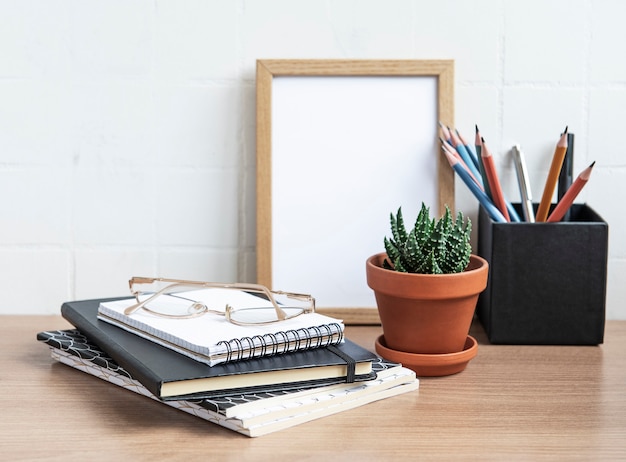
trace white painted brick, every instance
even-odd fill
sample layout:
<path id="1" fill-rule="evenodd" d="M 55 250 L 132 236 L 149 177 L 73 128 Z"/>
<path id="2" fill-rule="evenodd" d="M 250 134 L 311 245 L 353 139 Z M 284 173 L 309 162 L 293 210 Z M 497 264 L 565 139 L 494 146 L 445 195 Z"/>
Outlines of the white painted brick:
<path id="1" fill-rule="evenodd" d="M 193 0 L 182 2 L 175 0 L 161 0 L 156 4 L 155 37 L 155 70 L 159 80 L 173 81 L 192 81 L 196 80 L 237 78 L 238 70 L 238 54 L 239 44 L 237 40 L 239 32 L 238 2 L 215 0 Z"/>
<path id="2" fill-rule="evenodd" d="M 246 70 L 254 70 L 255 60 L 271 58 L 345 58 L 350 56 L 349 50 L 344 49 L 340 37 L 336 37 L 350 24 L 334 24 L 327 9 L 331 7 L 316 0 L 302 0 L 295 2 L 288 0 L 274 0 L 269 8 L 269 3 L 256 1 L 245 1 L 241 21 L 242 58 Z"/>
<path id="3" fill-rule="evenodd" d="M 242 167 L 247 168 L 255 167 L 256 161 L 256 97 L 255 93 L 256 89 L 253 84 L 248 85 L 244 84 L 242 90 L 241 112 L 242 126 L 241 140 L 242 146 Z"/>
<path id="4" fill-rule="evenodd" d="M 60 249 L 41 248 L 23 249 L 8 249 L 0 248 L 0 276 L 3 288 L 3 295 L 0 301 L 0 314 L 59 314 L 61 303 L 67 300 L 70 296 L 70 255 L 68 251 Z"/>
<path id="5" fill-rule="evenodd" d="M 71 116 L 75 119 L 75 138 L 74 163 L 81 166 L 92 167 L 104 167 L 125 169 L 130 165 L 149 166 L 153 164 L 154 150 L 154 106 L 152 90 L 146 83 L 131 81 L 109 81 L 105 83 L 90 83 L 78 84 L 73 87 L 73 105 Z"/>
<path id="6" fill-rule="evenodd" d="M 112 76 L 117 77 L 137 77 L 149 75 L 151 68 L 153 42 L 152 29 L 154 1 L 146 0 L 114 0 L 103 2 L 89 0 L 71 3 L 71 28 L 72 72 L 75 78 L 102 80 Z"/>
<path id="7" fill-rule="evenodd" d="M 0 78 L 32 77 L 43 76 L 50 78 L 66 78 L 70 71 L 70 25 L 69 11 L 70 1 L 33 0 L 28 2 L 22 1 L 13 2 L 5 1 L 0 9 L 0 57 Z"/>
<path id="8" fill-rule="evenodd" d="M 587 35 L 585 23 L 589 18 L 585 0 L 525 0 L 527 1 L 503 2 L 506 17 L 505 30 L 505 76 L 506 82 L 538 81 L 560 83 L 569 83 L 582 82 L 584 77 L 585 52 Z"/>
<path id="9" fill-rule="evenodd" d="M 158 234 L 158 244 L 168 246 L 206 246 L 218 248 L 235 248 L 238 243 L 238 232 L 239 176 L 236 171 L 205 170 L 192 169 L 183 171 L 171 170 L 159 172 L 157 176 L 158 188 L 156 208 L 156 226 Z"/>
<path id="10" fill-rule="evenodd" d="M 71 161 L 73 141 L 73 115 L 68 106 L 72 106 L 70 88 L 63 83 L 47 81 L 0 79 L 0 159 L 1 164 L 23 165 L 34 164 L 52 166 L 68 165 Z"/>
<path id="11" fill-rule="evenodd" d="M 488 139 L 493 139 L 498 133 L 498 114 L 497 109 L 500 104 L 500 96 L 497 88 L 492 85 L 485 87 L 468 86 L 461 84 L 457 84 L 455 94 L 455 128 L 457 128 L 470 144 L 474 145 L 475 135 L 475 127 L 477 124 L 481 134 Z"/>
<path id="12" fill-rule="evenodd" d="M 599 166 L 594 168 L 591 178 L 585 188 L 581 193 L 579 202 L 585 201 L 602 216 L 609 226 L 609 252 L 611 257 L 626 259 L 626 242 L 624 238 L 626 234 L 626 218 L 622 203 L 624 196 L 626 180 L 626 170 L 606 168 Z M 621 274 L 622 280 L 625 275 Z"/>
<path id="13" fill-rule="evenodd" d="M 624 274 L 626 274 L 626 259 L 610 259 L 608 266 L 607 296 L 606 301 L 606 315 L 607 319 L 622 319 L 626 318 L 623 308 L 626 297 L 626 284 L 624 284 Z"/>
<path id="14" fill-rule="evenodd" d="M 626 117 L 626 87 L 619 88 L 594 88 L 590 91 L 589 102 L 589 144 L 593 151 L 589 153 L 590 161 L 596 160 L 599 166 L 607 167 L 626 166 L 626 159 L 621 144 L 615 136 L 622 136 L 624 124 Z"/>
<path id="15" fill-rule="evenodd" d="M 240 223 L 241 237 L 240 244 L 245 248 L 254 248 L 256 237 L 256 225 L 257 207 L 256 201 L 257 197 L 256 192 L 256 169 L 250 166 L 244 169 L 244 189 L 242 192 L 243 203 L 240 212 Z"/>
<path id="16" fill-rule="evenodd" d="M 142 246 L 155 244 L 156 235 L 155 224 L 155 203 L 157 179 L 155 174 L 149 170 L 147 172 L 136 167 L 126 168 L 76 169 L 73 190 L 74 203 L 72 219 L 75 243 L 86 245 L 129 245 Z"/>
<path id="17" fill-rule="evenodd" d="M 590 25 L 590 46 L 589 55 L 590 63 L 589 78 L 592 83 L 611 83 L 626 80 L 626 61 L 620 55 L 626 40 L 626 28 L 624 28 L 624 4 L 622 0 L 605 0 L 592 2 Z"/>
<path id="18" fill-rule="evenodd" d="M 156 151 L 153 161 L 166 166 L 191 167 L 236 168 L 239 163 L 241 120 L 239 109 L 241 105 L 239 91 L 234 85 L 204 86 L 180 86 L 159 86 L 156 90 L 156 123 L 154 132 Z M 254 100 L 250 101 L 254 108 Z"/>
<path id="19" fill-rule="evenodd" d="M 240 216 L 240 239 L 239 243 L 244 252 L 248 249 L 254 249 L 256 242 L 256 201 L 257 197 L 256 192 L 256 143 L 255 139 L 256 133 L 256 121 L 254 109 L 255 105 L 254 87 L 249 86 L 243 88 L 243 98 L 242 117 L 243 121 L 242 144 L 242 162 L 240 168 L 242 172 L 243 178 L 241 185 L 242 189 L 240 193 L 242 200 L 239 212 Z M 244 275 L 249 273 L 242 269 Z M 245 281 L 252 281 L 249 277 Z"/>
<path id="20" fill-rule="evenodd" d="M 256 252 L 246 250 L 242 252 L 240 259 L 240 264 L 238 274 L 238 279 L 243 282 L 256 282 Z"/>
<path id="21" fill-rule="evenodd" d="M 157 275 L 165 277 L 214 282 L 238 282 L 238 253 L 233 250 L 219 250 L 195 248 L 166 248 L 159 251 L 159 262 Z"/>
<path id="22" fill-rule="evenodd" d="M 144 250 L 132 248 L 106 248 L 94 249 L 80 248 L 75 251 L 75 275 L 74 279 L 76 299 L 90 299 L 120 296 L 130 296 L 128 281 L 132 276 L 150 276 L 155 275 L 156 257 L 154 250 Z"/>
<path id="23" fill-rule="evenodd" d="M 67 245 L 71 240 L 69 214 L 71 205 L 71 195 L 69 185 L 69 172 L 62 168 L 30 168 L 0 170 L 0 245 Z M 15 262 L 19 267 L 19 259 Z"/>
<path id="24" fill-rule="evenodd" d="M 337 44 L 346 55 L 357 58 L 364 58 L 383 55 L 390 59 L 411 56 L 413 42 L 411 33 L 413 26 L 412 1 L 405 0 L 383 3 L 373 0 L 366 0 L 357 2 L 330 2 L 328 9 L 328 19 Z"/>
<path id="25" fill-rule="evenodd" d="M 458 81 L 472 80 L 484 82 L 498 81 L 499 75 L 498 66 L 501 59 L 500 35 L 502 30 L 501 7 L 500 2 L 492 0 L 477 2 L 470 2 L 459 0 L 446 0 L 434 2 L 423 1 L 415 3 L 415 26 L 414 33 L 415 47 L 414 58 L 419 59 L 455 59 L 455 76 Z"/>

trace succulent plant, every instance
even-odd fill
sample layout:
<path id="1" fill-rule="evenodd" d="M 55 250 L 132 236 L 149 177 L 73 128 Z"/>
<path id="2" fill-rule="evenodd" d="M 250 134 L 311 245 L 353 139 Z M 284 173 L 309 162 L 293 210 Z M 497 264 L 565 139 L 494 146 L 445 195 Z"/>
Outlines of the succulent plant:
<path id="1" fill-rule="evenodd" d="M 444 214 L 439 220 L 430 217 L 430 209 L 422 203 L 421 209 L 416 219 L 413 229 L 407 232 L 400 207 L 396 215 L 390 214 L 392 238 L 384 237 L 384 246 L 390 261 L 384 259 L 383 266 L 388 269 L 403 272 L 429 274 L 442 274 L 462 272 L 467 266 L 470 258 L 471 250 L 470 240 L 471 222 L 468 218 L 465 223 L 463 214 L 458 212 L 456 220 L 452 220 L 452 215 L 447 205 Z"/>

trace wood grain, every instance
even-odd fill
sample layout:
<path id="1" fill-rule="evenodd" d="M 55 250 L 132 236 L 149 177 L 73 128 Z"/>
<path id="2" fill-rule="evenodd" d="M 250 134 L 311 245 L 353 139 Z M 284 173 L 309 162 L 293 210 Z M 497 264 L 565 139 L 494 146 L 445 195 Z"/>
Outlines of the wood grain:
<path id="1" fill-rule="evenodd" d="M 480 325 L 474 325 L 471 332 L 479 341 L 478 355 L 461 374 L 448 377 L 421 379 L 420 391 L 396 397 L 258 438 L 250 439 L 52 361 L 46 347 L 35 340 L 38 331 L 71 327 L 59 316 L 1 316 L 0 321 L 0 434 L 1 460 L 82 460 L 87 454 L 90 460 L 325 460 L 514 460 L 626 460 L 626 321 L 608 321 L 604 345 L 596 347 L 528 346 L 489 345 Z M 380 326 L 348 326 L 346 336 L 371 350 L 381 330 Z"/>

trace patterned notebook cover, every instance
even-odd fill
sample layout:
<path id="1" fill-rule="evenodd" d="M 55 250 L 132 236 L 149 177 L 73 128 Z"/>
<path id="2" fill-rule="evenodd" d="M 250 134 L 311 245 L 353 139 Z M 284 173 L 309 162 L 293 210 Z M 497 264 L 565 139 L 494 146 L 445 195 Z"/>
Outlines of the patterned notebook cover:
<path id="1" fill-rule="evenodd" d="M 342 384 L 310 389 L 260 393 L 241 394 L 215 399 L 168 401 L 164 403 L 204 419 L 248 436 L 259 436 L 384 398 L 417 389 L 419 384 L 413 372 L 398 365 L 381 359 L 374 364 L 379 376 L 374 380 L 353 384 Z M 51 348 L 52 357 L 61 362 L 122 387 L 160 401 L 77 330 L 43 331 L 36 337 Z"/>

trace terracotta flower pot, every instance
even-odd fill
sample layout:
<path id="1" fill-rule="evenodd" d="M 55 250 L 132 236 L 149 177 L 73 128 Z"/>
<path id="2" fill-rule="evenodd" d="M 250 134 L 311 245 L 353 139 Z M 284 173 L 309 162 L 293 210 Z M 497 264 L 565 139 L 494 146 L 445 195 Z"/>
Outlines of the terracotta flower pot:
<path id="1" fill-rule="evenodd" d="M 374 290 L 382 326 L 385 343 L 388 348 L 404 352 L 423 354 L 445 354 L 463 351 L 468 335 L 479 294 L 486 288 L 488 275 L 488 262 L 480 257 L 472 254 L 467 269 L 460 273 L 438 275 L 407 273 L 403 273 L 382 268 L 382 263 L 387 254 L 381 253 L 369 258 L 366 263 L 367 284 Z"/>

